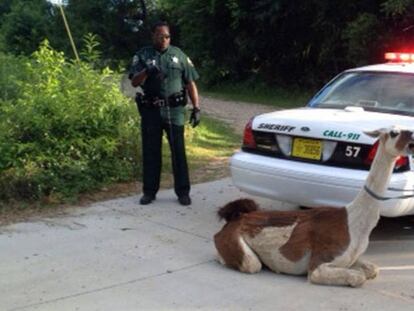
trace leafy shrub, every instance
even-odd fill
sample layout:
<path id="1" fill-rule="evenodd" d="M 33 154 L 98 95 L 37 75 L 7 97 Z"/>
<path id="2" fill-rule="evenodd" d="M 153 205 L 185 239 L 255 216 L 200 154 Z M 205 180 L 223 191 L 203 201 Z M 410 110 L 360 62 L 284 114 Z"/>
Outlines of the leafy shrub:
<path id="1" fill-rule="evenodd" d="M 18 57 L 4 54 L 0 52 L 0 100 L 6 101 L 11 99 L 15 99 L 20 92 L 20 82 L 26 77 L 25 68 L 25 64 L 28 59 L 22 56 Z"/>
<path id="2" fill-rule="evenodd" d="M 140 160 L 138 153 L 138 121 L 135 107 L 120 93 L 116 77 L 108 68 L 98 72 L 85 62 L 73 63 L 67 61 L 63 54 L 52 49 L 45 41 L 31 59 L 19 59 L 0 54 L 1 61 L 7 58 L 7 62 L 0 61 L 1 72 L 0 83 L 1 88 L 0 107 L 0 199 L 38 199 L 48 195 L 58 199 L 67 198 L 110 182 L 132 180 L 138 173 Z M 4 81 L 12 75 L 14 81 L 11 85 L 7 85 Z M 13 76 L 13 67 L 20 76 Z"/>

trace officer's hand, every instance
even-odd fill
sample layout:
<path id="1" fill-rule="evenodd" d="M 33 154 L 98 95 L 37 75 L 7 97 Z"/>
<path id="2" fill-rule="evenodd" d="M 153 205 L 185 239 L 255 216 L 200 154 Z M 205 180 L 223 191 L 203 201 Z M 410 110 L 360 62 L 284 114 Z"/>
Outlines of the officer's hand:
<path id="1" fill-rule="evenodd" d="M 192 110 L 190 117 L 189 122 L 193 128 L 200 124 L 201 113 L 199 108 L 194 107 Z"/>
<path id="2" fill-rule="evenodd" d="M 148 76 L 157 76 L 161 74 L 161 70 L 160 69 L 156 64 L 150 63 L 146 65 L 145 69 Z"/>

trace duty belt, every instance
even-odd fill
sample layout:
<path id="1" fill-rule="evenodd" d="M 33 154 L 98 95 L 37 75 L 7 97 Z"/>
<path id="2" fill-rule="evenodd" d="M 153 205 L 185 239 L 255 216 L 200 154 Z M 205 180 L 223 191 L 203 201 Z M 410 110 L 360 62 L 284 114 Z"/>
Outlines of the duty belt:
<path id="1" fill-rule="evenodd" d="M 142 105 L 148 108 L 154 107 L 154 108 L 170 106 L 168 107 L 174 107 L 183 106 L 186 104 L 185 97 L 182 93 L 175 93 L 168 97 L 169 98 L 142 96 L 141 94 L 137 94 L 136 100 L 139 105 Z"/>
<path id="2" fill-rule="evenodd" d="M 166 107 L 168 104 L 168 100 L 164 99 L 165 98 L 161 98 L 155 97 L 157 98 L 147 99 L 148 104 L 149 104 L 155 107 Z"/>

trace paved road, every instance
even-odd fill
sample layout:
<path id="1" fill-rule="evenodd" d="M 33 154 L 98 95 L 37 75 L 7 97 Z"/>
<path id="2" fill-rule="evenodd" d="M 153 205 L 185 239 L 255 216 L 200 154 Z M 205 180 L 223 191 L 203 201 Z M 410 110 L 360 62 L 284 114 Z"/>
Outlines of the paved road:
<path id="1" fill-rule="evenodd" d="M 171 190 L 161 191 L 155 203 L 147 206 L 138 206 L 136 196 L 97 203 L 85 208 L 74 208 L 65 216 L 33 220 L 0 228 L 0 311 L 22 310 L 65 311 L 82 310 L 86 311 L 187 310 L 304 310 L 414 310 L 414 224 L 409 218 L 396 220 L 382 221 L 375 232 L 365 257 L 379 264 L 381 268 L 380 277 L 358 289 L 310 285 L 304 277 L 279 275 L 266 271 L 253 275 L 243 274 L 223 267 L 216 262 L 212 236 L 223 225 L 217 221 L 215 213 L 218 207 L 231 200 L 245 196 L 232 186 L 230 178 L 193 186 L 193 205 L 189 207 L 178 206 Z M 259 203 L 265 208 L 288 208 L 260 198 Z"/>

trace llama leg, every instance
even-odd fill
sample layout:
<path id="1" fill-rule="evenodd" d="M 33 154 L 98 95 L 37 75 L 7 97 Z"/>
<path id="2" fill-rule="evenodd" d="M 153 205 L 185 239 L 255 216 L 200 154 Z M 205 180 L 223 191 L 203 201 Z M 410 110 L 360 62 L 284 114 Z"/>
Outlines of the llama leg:
<path id="1" fill-rule="evenodd" d="M 253 251 L 247 244 L 241 236 L 239 242 L 242 248 L 244 254 L 242 262 L 239 268 L 241 272 L 252 273 L 256 273 L 260 271 L 262 267 L 261 261 Z"/>
<path id="2" fill-rule="evenodd" d="M 219 254 L 218 259 L 221 264 L 228 266 L 246 273 L 256 273 L 260 271 L 262 267 L 261 261 L 253 251 L 247 244 L 241 236 L 233 234 L 227 234 L 224 230 L 215 235 L 215 244 Z"/>
<path id="3" fill-rule="evenodd" d="M 308 278 L 311 282 L 316 284 L 333 285 L 348 285 L 352 287 L 358 287 L 362 285 L 366 280 L 366 276 L 362 271 L 339 267 L 335 266 L 330 263 L 325 263 L 320 265 L 314 270 L 308 274 Z"/>
<path id="4" fill-rule="evenodd" d="M 367 279 L 373 279 L 378 276 L 379 270 L 378 266 L 368 261 L 358 259 L 351 268 L 354 269 L 362 271 L 365 275 Z"/>

